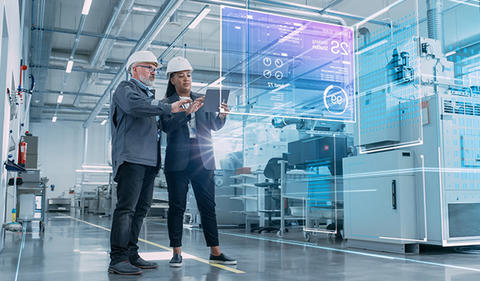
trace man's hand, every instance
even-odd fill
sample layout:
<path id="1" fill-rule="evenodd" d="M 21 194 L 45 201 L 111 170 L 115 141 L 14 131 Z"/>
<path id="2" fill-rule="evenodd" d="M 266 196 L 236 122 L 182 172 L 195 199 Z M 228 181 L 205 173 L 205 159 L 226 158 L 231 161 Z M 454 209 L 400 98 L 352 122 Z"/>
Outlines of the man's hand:
<path id="1" fill-rule="evenodd" d="M 205 97 L 204 96 L 196 99 L 195 99 L 188 109 L 186 110 L 186 114 L 188 115 L 197 111 L 201 108 L 204 104 Z"/>
<path id="2" fill-rule="evenodd" d="M 171 104 L 171 112 L 174 113 L 180 112 L 184 112 L 187 110 L 182 106 L 184 105 L 192 102 L 192 100 L 190 99 L 184 99 L 179 101 L 178 101 Z"/>
<path id="3" fill-rule="evenodd" d="M 228 105 L 226 103 L 222 103 L 220 107 L 220 112 L 219 117 L 223 120 L 227 117 L 230 110 L 229 109 Z"/>

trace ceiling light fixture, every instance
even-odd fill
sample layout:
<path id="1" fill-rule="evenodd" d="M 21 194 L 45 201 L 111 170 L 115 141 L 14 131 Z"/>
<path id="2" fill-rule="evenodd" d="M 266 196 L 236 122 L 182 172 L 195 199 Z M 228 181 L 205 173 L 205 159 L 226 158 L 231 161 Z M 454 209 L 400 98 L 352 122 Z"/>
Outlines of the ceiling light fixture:
<path id="1" fill-rule="evenodd" d="M 71 73 L 73 66 L 74 61 L 72 59 L 68 61 L 66 68 L 66 73 Z"/>
<path id="2" fill-rule="evenodd" d="M 57 104 L 61 104 L 63 100 L 63 96 L 64 98 L 62 91 L 61 93 L 58 97 L 57 100 Z"/>
<path id="3" fill-rule="evenodd" d="M 101 123 L 100 125 L 102 125 L 102 126 L 106 124 L 107 120 L 108 119 L 104 119 Z"/>
<path id="4" fill-rule="evenodd" d="M 148 8 L 141 6 L 134 6 L 132 9 L 132 10 L 140 12 L 155 13 L 157 13 L 157 9 L 153 8 Z"/>
<path id="5" fill-rule="evenodd" d="M 206 7 L 200 12 L 200 13 L 194 21 L 189 25 L 189 29 L 193 29 L 197 27 L 200 22 L 204 19 L 211 10 L 210 8 Z"/>
<path id="6" fill-rule="evenodd" d="M 85 0 L 84 3 L 82 11 L 83 16 L 84 15 L 88 15 L 89 13 L 90 8 L 92 3 L 92 0 Z"/>

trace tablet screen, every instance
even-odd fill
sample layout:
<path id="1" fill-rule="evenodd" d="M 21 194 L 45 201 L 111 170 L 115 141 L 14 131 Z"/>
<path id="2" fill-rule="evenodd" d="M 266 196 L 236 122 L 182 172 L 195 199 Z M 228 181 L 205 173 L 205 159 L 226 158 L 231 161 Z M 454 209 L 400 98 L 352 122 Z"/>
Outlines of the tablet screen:
<path id="1" fill-rule="evenodd" d="M 204 111 L 207 112 L 219 112 L 220 103 L 220 99 L 222 103 L 227 103 L 230 90 L 225 89 L 219 90 L 221 89 L 208 89 L 206 92 L 205 100 L 204 105 Z"/>

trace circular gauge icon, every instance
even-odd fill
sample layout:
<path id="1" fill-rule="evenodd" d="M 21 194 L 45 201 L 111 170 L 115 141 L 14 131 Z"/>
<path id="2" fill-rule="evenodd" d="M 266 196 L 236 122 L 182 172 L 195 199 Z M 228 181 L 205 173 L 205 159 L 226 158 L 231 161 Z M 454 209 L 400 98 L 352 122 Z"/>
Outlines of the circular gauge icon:
<path id="1" fill-rule="evenodd" d="M 281 80 L 283 77 L 283 73 L 280 71 L 276 71 L 275 73 L 275 77 L 276 79 Z"/>
<path id="2" fill-rule="evenodd" d="M 263 60 L 263 64 L 266 66 L 270 66 L 272 62 L 270 58 L 268 57 L 264 57 Z"/>
<path id="3" fill-rule="evenodd" d="M 263 75 L 265 78 L 269 79 L 271 77 L 272 73 L 270 70 L 264 70 Z"/>
<path id="4" fill-rule="evenodd" d="M 280 59 L 275 59 L 275 66 L 279 68 L 283 66 L 283 61 Z"/>
<path id="5" fill-rule="evenodd" d="M 324 104 L 327 110 L 332 114 L 339 115 L 344 114 L 348 107 L 348 97 L 346 91 L 342 88 L 338 86 L 330 85 L 324 91 Z"/>

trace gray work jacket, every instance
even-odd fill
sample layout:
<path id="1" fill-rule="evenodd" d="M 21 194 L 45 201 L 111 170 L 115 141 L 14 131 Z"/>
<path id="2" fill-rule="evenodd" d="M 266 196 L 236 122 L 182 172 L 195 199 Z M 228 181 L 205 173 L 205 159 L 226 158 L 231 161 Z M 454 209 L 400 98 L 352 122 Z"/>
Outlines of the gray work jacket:
<path id="1" fill-rule="evenodd" d="M 136 80 L 132 79 L 129 81 L 122 81 L 117 88 L 113 95 L 110 109 L 111 119 L 110 117 L 112 140 L 112 158 L 113 176 L 116 182 L 118 169 L 122 163 L 127 162 L 149 166 L 160 167 L 159 131 L 160 129 L 156 120 L 156 116 L 171 113 L 171 105 L 163 103 L 149 96 L 146 89 L 142 89 Z"/>

